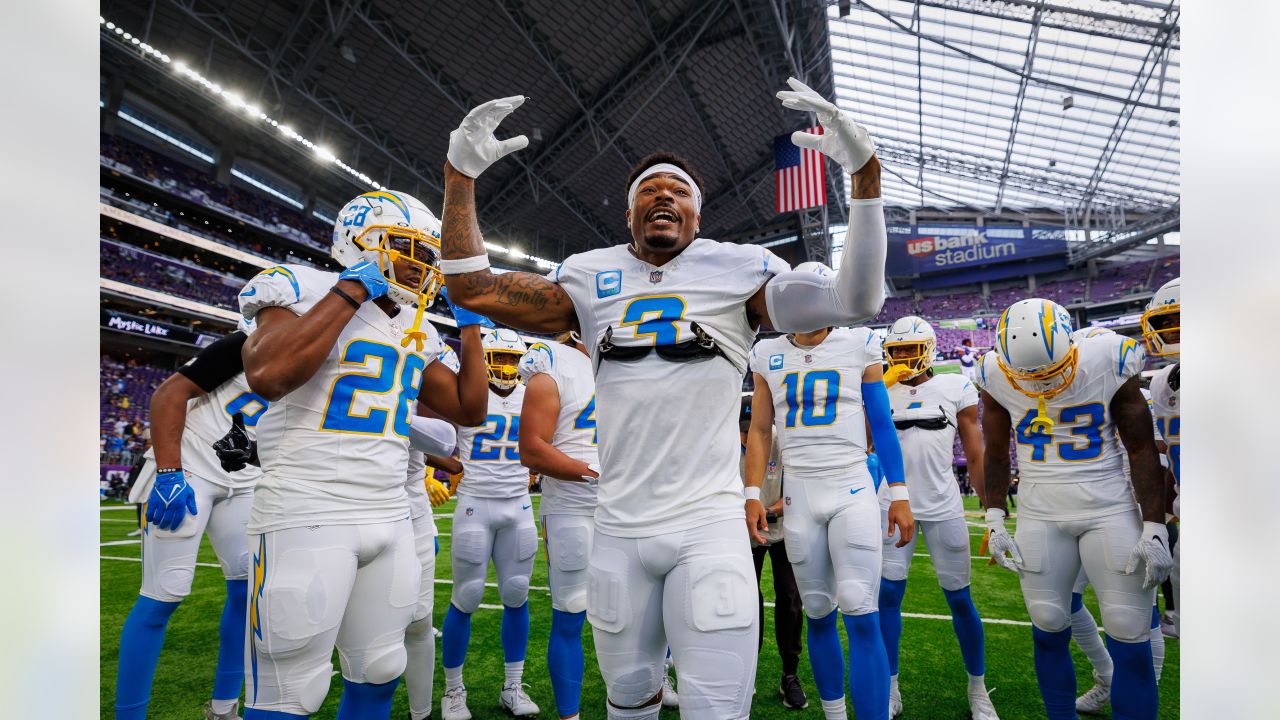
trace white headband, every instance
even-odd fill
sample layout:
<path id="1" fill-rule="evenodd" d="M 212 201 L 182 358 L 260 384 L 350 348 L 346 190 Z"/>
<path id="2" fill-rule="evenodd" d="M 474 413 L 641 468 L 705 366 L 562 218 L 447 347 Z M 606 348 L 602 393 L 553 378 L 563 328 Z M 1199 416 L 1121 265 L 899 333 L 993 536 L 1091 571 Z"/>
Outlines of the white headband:
<path id="1" fill-rule="evenodd" d="M 635 197 L 640 184 L 648 177 L 658 173 L 667 173 L 674 174 L 688 184 L 693 193 L 697 211 L 700 212 L 702 203 L 702 196 L 697 184 L 689 174 L 682 169 L 672 164 L 666 163 L 658 163 L 644 170 L 632 183 L 628 192 L 628 209 L 634 204 Z"/>

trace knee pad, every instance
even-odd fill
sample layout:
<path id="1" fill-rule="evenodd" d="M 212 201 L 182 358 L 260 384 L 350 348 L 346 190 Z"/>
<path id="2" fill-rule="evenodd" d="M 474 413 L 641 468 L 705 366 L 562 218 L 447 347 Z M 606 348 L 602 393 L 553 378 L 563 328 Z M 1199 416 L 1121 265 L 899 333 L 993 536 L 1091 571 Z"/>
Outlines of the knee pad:
<path id="1" fill-rule="evenodd" d="M 801 592 L 803 609 L 806 615 L 811 621 L 829 616 L 836 608 L 836 601 L 829 593 L 819 590 L 806 590 L 802 588 Z"/>
<path id="2" fill-rule="evenodd" d="M 1070 628 L 1071 619 L 1068 610 L 1055 601 L 1034 599 L 1027 597 L 1026 602 L 1028 613 L 1034 627 L 1048 633 L 1056 633 Z"/>
<path id="3" fill-rule="evenodd" d="M 304 710 L 307 715 L 317 712 L 323 703 L 328 693 L 333 672 L 332 666 L 328 661 L 305 670 L 307 677 L 297 684 L 298 689 L 297 702 Z"/>
<path id="4" fill-rule="evenodd" d="M 661 674 L 664 663 L 648 663 L 635 656 L 630 667 L 624 668 L 617 674 L 607 688 L 608 708 L 612 718 L 615 710 L 640 710 L 648 708 L 648 704 L 661 689 Z M 660 703 L 655 703 L 652 707 L 655 714 L 660 707 Z M 623 717 L 647 717 L 644 715 L 630 716 Z"/>
<path id="5" fill-rule="evenodd" d="M 350 678 L 344 678 L 353 682 L 380 685 L 399 678 L 403 673 L 407 664 L 407 655 L 403 643 L 383 648 L 369 649 L 364 659 L 362 677 Z"/>
<path id="6" fill-rule="evenodd" d="M 587 610 L 588 602 L 587 586 L 583 585 L 577 585 L 572 587 L 561 590 L 558 594 L 558 603 L 553 603 L 560 605 L 563 612 L 571 614 L 583 613 Z"/>
<path id="7" fill-rule="evenodd" d="M 1104 602 L 1100 600 L 1101 618 L 1102 624 L 1108 636 L 1123 643 L 1138 643 L 1148 639 L 1150 634 L 1150 607 L 1136 607 L 1114 603 Z"/>
<path id="8" fill-rule="evenodd" d="M 149 588 L 148 597 L 164 602 L 180 602 L 190 594 L 194 577 L 194 557 L 191 564 L 184 563 L 177 565 L 163 568 L 159 570 L 153 587 Z"/>
<path id="9" fill-rule="evenodd" d="M 483 598 L 484 592 L 484 582 L 483 577 L 478 579 L 455 582 L 451 596 L 451 603 L 459 610 L 468 614 L 474 613 L 478 608 Z"/>
<path id="10" fill-rule="evenodd" d="M 892 552 L 897 549 L 887 544 L 884 550 L 881 572 L 881 576 L 883 580 L 896 582 L 901 581 L 905 582 L 908 576 L 910 565 L 910 557 L 905 557 L 900 553 Z"/>
<path id="11" fill-rule="evenodd" d="M 513 608 L 521 606 L 527 602 L 530 579 L 529 575 L 518 575 L 499 580 L 499 592 L 501 601 L 504 606 Z"/>
<path id="12" fill-rule="evenodd" d="M 878 583 L 873 583 L 871 578 L 858 577 L 840 581 L 837 586 L 837 601 L 842 614 L 851 615 L 864 615 L 878 610 Z"/>
<path id="13" fill-rule="evenodd" d="M 235 558 L 231 559 L 229 563 L 222 563 L 222 569 L 224 574 L 224 578 L 228 580 L 238 580 L 248 578 L 250 563 L 250 554 L 247 548 Z"/>

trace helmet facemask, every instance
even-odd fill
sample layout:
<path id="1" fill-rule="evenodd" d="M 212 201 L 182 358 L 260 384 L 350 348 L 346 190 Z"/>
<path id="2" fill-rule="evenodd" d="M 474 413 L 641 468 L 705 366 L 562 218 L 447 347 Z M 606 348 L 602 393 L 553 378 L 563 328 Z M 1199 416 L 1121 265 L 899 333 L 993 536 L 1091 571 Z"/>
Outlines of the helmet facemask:
<path id="1" fill-rule="evenodd" d="M 1162 357 L 1178 357 L 1180 350 L 1180 303 L 1171 303 L 1152 308 L 1143 313 L 1140 323 L 1143 338 L 1150 355 Z"/>
<path id="2" fill-rule="evenodd" d="M 907 368 L 907 374 L 903 376 L 902 380 L 909 380 L 929 370 L 932 365 L 935 349 L 935 341 L 931 337 L 923 340 L 884 342 L 885 358 L 889 361 L 891 367 L 902 366 Z"/>
<path id="3" fill-rule="evenodd" d="M 998 352 L 996 356 L 998 366 L 1014 388 L 1026 396 L 1037 399 L 1037 414 L 1030 424 L 1030 430 L 1033 435 L 1042 431 L 1046 434 L 1052 433 L 1053 423 L 1047 413 L 1046 401 L 1065 391 L 1071 384 L 1076 374 L 1078 351 L 1074 343 L 1067 354 L 1059 361 L 1047 367 L 1025 370 L 1009 367 Z"/>
<path id="4" fill-rule="evenodd" d="M 438 266 L 441 253 L 440 239 L 427 233 L 407 227 L 380 225 L 370 225 L 351 241 L 363 252 L 376 254 L 378 266 L 390 283 L 388 295 L 400 304 L 428 306 L 432 304 L 445 281 Z M 401 269 L 397 274 L 397 264 Z"/>
<path id="5" fill-rule="evenodd" d="M 489 382 L 496 387 L 504 389 L 514 388 L 519 383 L 518 366 L 523 353 L 507 348 L 491 348 L 484 350 Z"/>

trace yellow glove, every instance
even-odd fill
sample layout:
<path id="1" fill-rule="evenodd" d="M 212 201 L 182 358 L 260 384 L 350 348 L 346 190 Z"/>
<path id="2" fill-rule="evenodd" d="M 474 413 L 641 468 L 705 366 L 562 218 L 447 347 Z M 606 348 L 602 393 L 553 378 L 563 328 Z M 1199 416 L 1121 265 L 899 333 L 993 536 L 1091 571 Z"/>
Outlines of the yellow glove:
<path id="1" fill-rule="evenodd" d="M 891 365 L 884 373 L 883 378 L 886 388 L 891 387 L 899 382 L 912 376 L 913 372 L 910 368 L 904 365 Z"/>
<path id="2" fill-rule="evenodd" d="M 451 496 L 449 488 L 433 477 L 429 475 L 424 479 L 430 503 L 432 507 L 438 507 L 448 501 Z"/>
<path id="3" fill-rule="evenodd" d="M 449 489 L 451 493 L 456 493 L 458 486 L 464 477 L 464 473 L 460 472 L 459 473 L 450 475 L 450 480 Z"/>

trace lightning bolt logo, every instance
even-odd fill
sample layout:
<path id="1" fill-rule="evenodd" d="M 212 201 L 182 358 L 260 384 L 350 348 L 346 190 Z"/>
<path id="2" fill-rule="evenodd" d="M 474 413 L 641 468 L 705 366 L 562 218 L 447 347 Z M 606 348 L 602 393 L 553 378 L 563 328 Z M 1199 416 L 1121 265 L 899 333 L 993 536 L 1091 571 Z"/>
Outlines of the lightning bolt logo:
<path id="1" fill-rule="evenodd" d="M 1056 321 L 1052 313 L 1050 304 L 1046 301 L 1042 303 L 1040 315 L 1040 322 L 1042 334 L 1042 339 L 1044 343 L 1047 355 L 1049 361 L 1052 362 L 1054 350 L 1054 332 L 1056 329 Z"/>
<path id="2" fill-rule="evenodd" d="M 265 535 L 260 535 L 259 546 L 253 557 L 253 581 L 248 612 L 251 635 L 250 639 L 251 647 L 251 666 L 254 694 L 256 700 L 258 676 L 257 640 L 262 640 L 262 634 L 260 612 L 260 600 L 263 594 L 265 584 L 266 560 Z"/>

